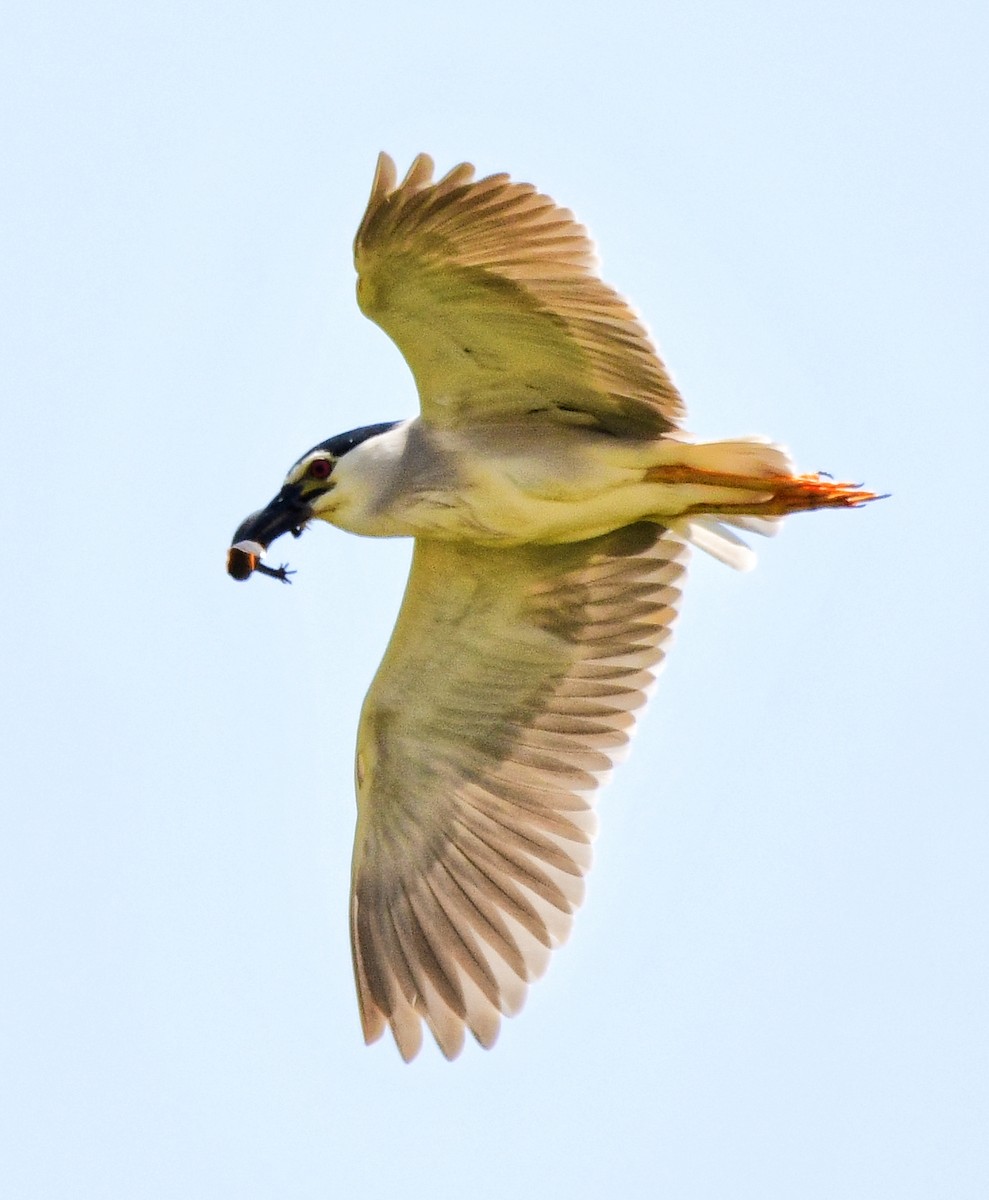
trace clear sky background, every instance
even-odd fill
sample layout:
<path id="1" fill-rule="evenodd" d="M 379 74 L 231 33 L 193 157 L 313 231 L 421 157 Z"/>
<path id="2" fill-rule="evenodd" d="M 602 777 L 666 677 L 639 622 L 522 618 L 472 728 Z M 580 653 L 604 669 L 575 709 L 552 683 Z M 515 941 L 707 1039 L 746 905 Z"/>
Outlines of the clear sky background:
<path id="1" fill-rule="evenodd" d="M 227 3 L 7 0 L 0 35 L 0 486 L 4 527 L 0 844 L 0 1180 L 10 1200 L 98 1198 L 669 1197 L 673 1200 L 982 1200 L 989 1192 L 986 702 L 987 186 L 988 16 L 984 3 L 774 2 Z M 628 760 L 602 798 L 596 861 L 574 935 L 490 1054 L 471 1044 L 452 1066 L 431 1045 L 407 1068 L 390 1043 L 361 1044 L 345 917 L 353 820 L 352 751 L 359 705 L 395 620 L 410 549 L 318 528 L 288 547 L 296 586 L 226 578 L 223 555 L 235 525 L 272 495 L 297 455 L 331 433 L 415 412 L 415 390 L 397 351 L 354 305 L 350 245 L 382 147 L 406 166 L 416 151 L 533 181 L 587 221 L 602 250 L 605 276 L 643 311 L 703 437 L 766 433 L 789 445 L 800 463 L 894 494 L 864 511 L 794 517 L 748 576 L 695 556 L 673 654 Z"/>

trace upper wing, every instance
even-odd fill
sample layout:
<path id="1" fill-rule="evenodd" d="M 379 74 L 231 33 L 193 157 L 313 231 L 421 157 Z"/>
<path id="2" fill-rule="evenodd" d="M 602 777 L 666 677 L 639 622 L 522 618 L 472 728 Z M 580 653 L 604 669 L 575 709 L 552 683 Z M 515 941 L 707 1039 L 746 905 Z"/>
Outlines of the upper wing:
<path id="1" fill-rule="evenodd" d="M 686 549 L 678 535 L 644 522 L 580 544 L 495 550 L 460 543 L 418 540 L 399 620 L 362 712 L 357 751 L 358 820 L 352 874 L 351 935 L 362 1022 L 369 1043 L 390 1024 L 404 1059 L 418 1053 L 424 1019 L 447 1057 L 458 1055 L 468 1028 L 484 1047 L 494 1043 L 501 1013 L 512 1015 L 522 1006 L 527 982 L 542 974 L 550 949 L 565 939 L 582 892 L 594 826 L 590 796 L 626 741 L 661 658 L 677 602 Z"/>
<path id="2" fill-rule="evenodd" d="M 573 215 L 528 184 L 512 182 L 504 173 L 475 181 L 471 164 L 461 164 L 435 183 L 431 158 L 419 154 L 400 185 L 390 156 L 380 154 L 369 204 L 354 241 L 359 305 L 397 344 L 415 376 L 424 417 L 437 424 L 451 424 L 544 411 L 624 436 L 653 437 L 676 428 L 684 413 L 682 401 L 640 322 L 628 305 L 596 276 L 593 244 Z"/>

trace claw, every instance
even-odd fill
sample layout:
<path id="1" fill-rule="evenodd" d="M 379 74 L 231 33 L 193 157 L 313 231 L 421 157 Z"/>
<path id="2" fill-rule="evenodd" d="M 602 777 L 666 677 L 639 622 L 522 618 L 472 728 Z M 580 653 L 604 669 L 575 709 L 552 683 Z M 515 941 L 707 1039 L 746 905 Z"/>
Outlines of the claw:
<path id="1" fill-rule="evenodd" d="M 292 582 L 289 576 L 297 572 L 288 569 L 288 564 L 282 564 L 277 568 L 272 568 L 259 561 L 254 565 L 254 570 L 261 573 L 280 580 L 284 583 L 289 584 Z"/>

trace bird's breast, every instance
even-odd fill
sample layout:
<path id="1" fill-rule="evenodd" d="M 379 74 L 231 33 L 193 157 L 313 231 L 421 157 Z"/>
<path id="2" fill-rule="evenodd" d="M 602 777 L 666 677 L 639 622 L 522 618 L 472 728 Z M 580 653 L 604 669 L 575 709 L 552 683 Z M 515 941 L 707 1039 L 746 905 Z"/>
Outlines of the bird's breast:
<path id="1" fill-rule="evenodd" d="M 350 451 L 336 467 L 337 482 L 327 510 L 316 514 L 356 534 L 385 537 L 406 536 L 464 540 L 503 546 L 576 541 L 595 536 L 642 518 L 650 499 L 642 493 L 642 469 L 602 450 L 601 438 L 570 429 L 541 431 L 537 437 L 525 430 L 436 430 L 412 422 Z"/>

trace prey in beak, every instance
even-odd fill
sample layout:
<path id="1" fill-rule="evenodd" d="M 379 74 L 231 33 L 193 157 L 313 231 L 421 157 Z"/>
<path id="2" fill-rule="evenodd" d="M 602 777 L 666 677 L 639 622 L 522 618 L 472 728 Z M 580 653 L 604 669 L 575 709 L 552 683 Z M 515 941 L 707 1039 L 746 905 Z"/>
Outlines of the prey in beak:
<path id="1" fill-rule="evenodd" d="M 270 544 L 283 533 L 291 533 L 293 537 L 300 537 L 312 514 L 312 507 L 302 496 L 300 484 L 286 484 L 272 501 L 264 508 L 248 516 L 236 530 L 227 553 L 227 572 L 236 580 L 245 580 L 256 571 L 290 584 L 289 575 L 293 574 L 285 563 L 274 569 L 261 561 Z"/>

